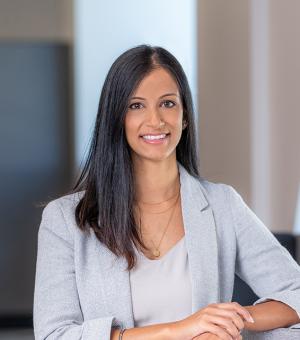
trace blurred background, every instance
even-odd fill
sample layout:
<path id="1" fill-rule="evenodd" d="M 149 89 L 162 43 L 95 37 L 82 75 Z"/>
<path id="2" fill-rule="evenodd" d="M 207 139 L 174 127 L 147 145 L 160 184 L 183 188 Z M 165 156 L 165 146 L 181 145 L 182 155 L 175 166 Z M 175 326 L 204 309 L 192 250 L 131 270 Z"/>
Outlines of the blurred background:
<path id="1" fill-rule="evenodd" d="M 195 106 L 201 175 L 209 180 L 231 184 L 240 193 L 247 203 L 274 234 L 291 237 L 294 257 L 299 261 L 298 240 L 300 232 L 300 111 L 300 39 L 300 2 L 296 0 L 154 0 L 150 1 L 132 0 L 42 0 L 0 0 L 0 229 L 0 339 L 33 339 L 32 315 L 38 228 L 42 210 L 41 204 L 62 195 L 72 187 L 87 153 L 102 85 L 109 68 L 116 57 L 129 48 L 142 43 L 162 46 L 171 51 L 182 64 L 189 79 Z"/>

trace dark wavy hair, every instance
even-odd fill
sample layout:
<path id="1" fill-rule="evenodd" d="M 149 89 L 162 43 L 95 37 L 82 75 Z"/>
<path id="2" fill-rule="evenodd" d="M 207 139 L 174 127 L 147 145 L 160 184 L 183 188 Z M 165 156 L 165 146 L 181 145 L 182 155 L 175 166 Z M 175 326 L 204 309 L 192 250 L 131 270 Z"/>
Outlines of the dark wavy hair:
<path id="1" fill-rule="evenodd" d="M 200 178 L 198 167 L 197 148 L 192 97 L 186 76 L 180 64 L 174 56 L 164 48 L 145 45 L 140 45 L 128 50 L 118 57 L 112 65 L 106 77 L 101 93 L 96 120 L 88 156 L 78 180 L 73 188 L 73 193 L 83 191 L 83 195 L 80 199 L 75 211 L 75 217 L 79 228 L 84 231 L 89 231 L 92 227 L 98 240 L 117 256 L 124 256 L 128 262 L 127 270 L 132 269 L 136 263 L 136 256 L 134 252 L 133 244 L 147 248 L 140 238 L 133 212 L 134 192 L 134 184 L 133 171 L 130 148 L 125 135 L 124 120 L 128 107 L 130 98 L 142 79 L 154 69 L 160 67 L 168 71 L 177 83 L 183 106 L 183 119 L 187 121 L 187 126 L 182 132 L 181 138 L 176 148 L 176 158 L 193 177 Z"/>

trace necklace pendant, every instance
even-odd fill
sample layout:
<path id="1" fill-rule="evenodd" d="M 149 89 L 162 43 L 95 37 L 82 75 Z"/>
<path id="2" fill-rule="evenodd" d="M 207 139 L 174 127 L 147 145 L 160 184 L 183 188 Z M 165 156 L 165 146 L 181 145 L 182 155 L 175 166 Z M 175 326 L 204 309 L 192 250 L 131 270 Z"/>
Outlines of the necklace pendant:
<path id="1" fill-rule="evenodd" d="M 157 249 L 155 249 L 153 253 L 153 254 L 155 257 L 159 257 L 160 255 L 160 251 Z"/>

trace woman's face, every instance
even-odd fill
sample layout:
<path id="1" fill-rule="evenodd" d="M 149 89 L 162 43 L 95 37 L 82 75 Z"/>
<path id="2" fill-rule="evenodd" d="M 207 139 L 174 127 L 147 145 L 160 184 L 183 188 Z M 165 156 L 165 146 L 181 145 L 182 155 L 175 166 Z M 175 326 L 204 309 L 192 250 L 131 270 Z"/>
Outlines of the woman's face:
<path id="1" fill-rule="evenodd" d="M 170 74 L 164 68 L 158 68 L 154 70 L 143 79 L 130 99 L 125 118 L 125 132 L 127 140 L 131 150 L 133 161 L 145 159 L 156 161 L 161 161 L 170 157 L 176 157 L 176 147 L 181 137 L 182 129 L 183 109 L 177 84 Z"/>

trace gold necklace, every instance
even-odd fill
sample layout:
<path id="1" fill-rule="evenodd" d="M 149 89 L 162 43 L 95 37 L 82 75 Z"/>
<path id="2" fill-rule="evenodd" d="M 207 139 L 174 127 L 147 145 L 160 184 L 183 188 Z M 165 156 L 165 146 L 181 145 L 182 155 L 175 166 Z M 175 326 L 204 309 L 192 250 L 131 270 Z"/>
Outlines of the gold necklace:
<path id="1" fill-rule="evenodd" d="M 145 212 L 151 214 L 161 214 L 166 212 L 174 207 L 175 204 L 176 206 L 177 201 L 175 201 L 175 203 L 166 209 L 162 211 L 156 212 L 151 212 L 144 209 L 142 210 Z M 174 197 L 172 198 L 177 197 L 178 193 L 176 193 L 176 195 L 172 196 Z M 139 211 L 141 210 L 140 207 L 140 205 L 138 205 L 139 207 Z"/>
<path id="2" fill-rule="evenodd" d="M 160 252 L 159 248 L 163 238 L 166 233 L 167 230 L 169 226 L 171 220 L 174 214 L 175 208 L 177 204 L 179 196 L 180 196 L 180 189 L 181 185 L 180 184 L 175 204 L 174 204 L 172 212 L 170 216 L 166 227 L 161 238 L 159 243 L 157 247 L 155 245 L 152 239 L 151 240 L 151 241 L 154 246 L 154 251 L 152 251 L 152 255 L 157 258 L 158 257 L 159 257 L 161 253 Z M 142 223 L 141 218 L 141 214 L 139 205 L 138 204 L 140 219 L 139 223 L 141 225 L 139 226 L 141 235 L 142 237 L 142 231 L 141 233 L 142 228 L 141 227 Z"/>
<path id="3" fill-rule="evenodd" d="M 177 196 L 177 192 L 175 195 L 171 197 L 166 200 L 159 202 L 150 202 L 150 203 L 142 201 L 135 200 L 133 201 L 137 202 L 148 205 L 156 205 L 169 201 L 175 197 Z"/>

